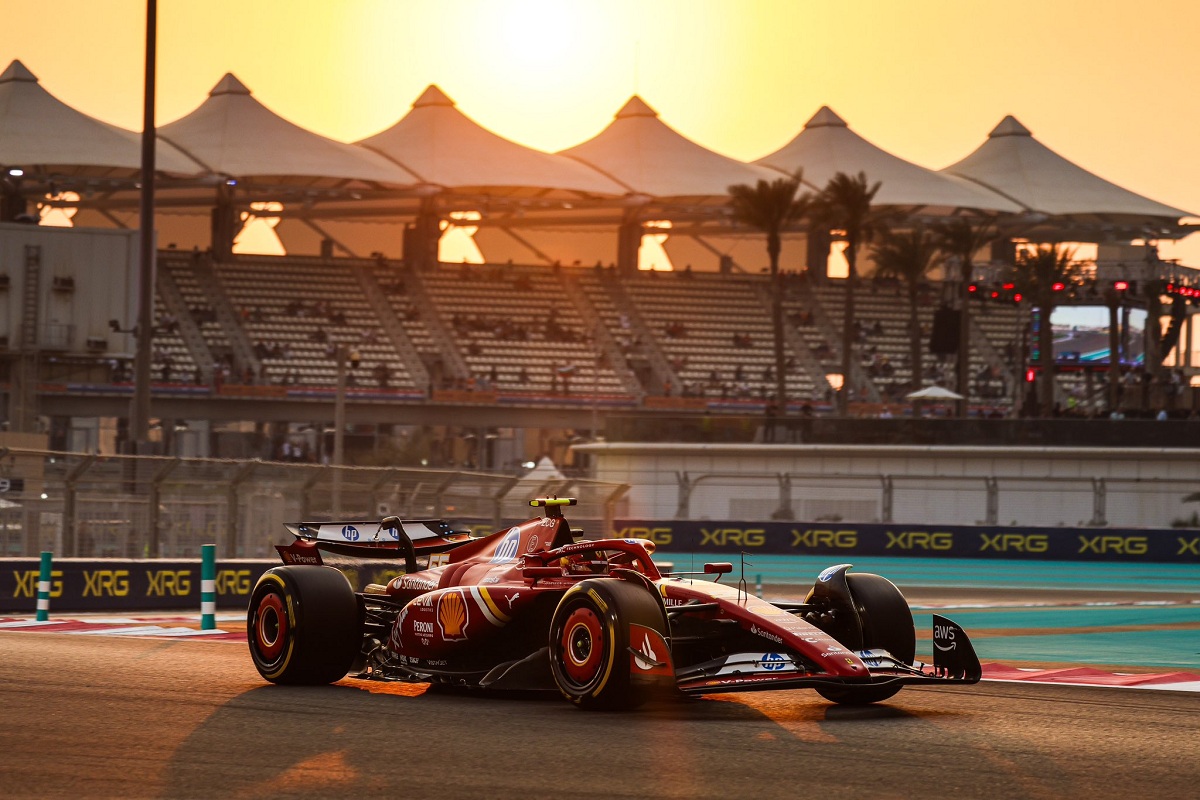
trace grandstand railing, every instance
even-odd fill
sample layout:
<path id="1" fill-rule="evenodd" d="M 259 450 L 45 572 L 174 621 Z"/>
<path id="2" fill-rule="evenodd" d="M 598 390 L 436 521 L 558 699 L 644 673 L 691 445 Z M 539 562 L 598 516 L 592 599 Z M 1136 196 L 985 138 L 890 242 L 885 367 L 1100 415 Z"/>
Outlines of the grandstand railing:
<path id="1" fill-rule="evenodd" d="M 528 500 L 541 495 L 571 496 L 579 500 L 569 519 L 597 538 L 611 530 L 615 503 L 629 488 L 623 484 L 566 477 L 541 478 L 482 472 L 399 468 L 338 467 L 249 460 L 192 459 L 146 456 L 121 456 L 0 448 L 0 518 L 0 556 L 29 557 L 48 550 L 60 557 L 179 558 L 199 556 L 201 544 L 216 543 L 223 558 L 273 557 L 273 545 L 291 541 L 282 523 L 301 521 L 373 521 L 392 514 L 409 519 L 441 518 L 479 535 L 534 516 Z"/>

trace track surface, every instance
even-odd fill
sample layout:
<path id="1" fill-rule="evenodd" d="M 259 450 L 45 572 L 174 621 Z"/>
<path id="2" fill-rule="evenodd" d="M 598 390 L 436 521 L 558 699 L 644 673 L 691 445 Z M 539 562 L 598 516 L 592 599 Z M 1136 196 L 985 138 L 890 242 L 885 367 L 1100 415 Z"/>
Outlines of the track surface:
<path id="1" fill-rule="evenodd" d="M 224 642 L 155 640 L 8 632 L 0 640 L 0 793 L 7 797 L 404 797 L 408 798 L 663 797 L 946 797 L 1027 798 L 1165 796 L 1194 797 L 1200 774 L 1196 750 L 1200 695 L 1172 692 L 989 683 L 955 690 L 906 689 L 886 705 L 864 709 L 833 708 L 808 691 L 765 693 L 659 705 L 624 715 L 583 714 L 559 699 L 533 700 L 437 693 L 415 686 L 350 682 L 314 690 L 263 685 L 242 646 Z"/>

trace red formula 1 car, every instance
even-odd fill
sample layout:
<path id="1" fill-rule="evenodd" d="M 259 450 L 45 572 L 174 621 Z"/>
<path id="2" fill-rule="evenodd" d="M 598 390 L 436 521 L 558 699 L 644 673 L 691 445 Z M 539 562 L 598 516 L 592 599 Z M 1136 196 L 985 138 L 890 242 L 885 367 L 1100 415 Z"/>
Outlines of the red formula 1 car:
<path id="1" fill-rule="evenodd" d="M 532 500 L 546 515 L 480 539 L 454 532 L 442 521 L 404 521 L 392 516 L 378 523 L 304 523 L 288 526 L 297 541 L 278 548 L 286 565 L 266 571 L 253 590 L 248 612 L 248 645 L 257 670 L 267 681 L 295 684 L 329 684 L 354 671 L 358 678 L 439 683 L 494 689 L 558 690 L 580 708 L 630 709 L 657 692 L 696 695 L 722 692 L 809 687 L 835 703 L 861 704 L 886 700 L 907 684 L 970 684 L 980 680 L 980 664 L 965 632 L 947 618 L 933 616 L 933 664 L 917 663 L 913 615 L 897 587 L 878 575 L 850 573 L 848 563 L 823 570 L 803 603 L 770 603 L 749 594 L 744 586 L 718 583 L 733 567 L 728 563 L 705 564 L 704 572 L 717 580 L 662 574 L 651 558 L 654 543 L 639 539 L 578 540 L 560 510 L 574 499 Z M 325 565 L 322 554 L 365 559 L 391 558 L 405 567 L 394 580 L 356 593 L 341 570 Z"/>

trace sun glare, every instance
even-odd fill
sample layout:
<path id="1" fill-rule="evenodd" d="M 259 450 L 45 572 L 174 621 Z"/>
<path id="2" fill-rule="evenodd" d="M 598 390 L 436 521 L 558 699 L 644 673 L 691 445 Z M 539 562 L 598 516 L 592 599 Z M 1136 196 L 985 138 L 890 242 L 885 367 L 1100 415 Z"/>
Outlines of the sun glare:
<path id="1" fill-rule="evenodd" d="M 497 29 L 498 37 L 507 47 L 510 57 L 529 66 L 548 66 L 567 55 L 569 49 L 580 33 L 572 12 L 572 4 L 554 0 L 527 0 L 504 5 L 500 23 Z"/>

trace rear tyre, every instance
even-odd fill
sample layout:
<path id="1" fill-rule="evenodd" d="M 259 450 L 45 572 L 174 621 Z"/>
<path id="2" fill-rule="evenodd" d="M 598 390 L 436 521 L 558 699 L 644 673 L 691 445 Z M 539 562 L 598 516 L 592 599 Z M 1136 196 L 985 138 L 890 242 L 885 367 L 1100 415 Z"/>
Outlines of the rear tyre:
<path id="1" fill-rule="evenodd" d="M 631 646 L 658 662 L 671 663 L 664 645 L 668 634 L 666 618 L 657 599 L 643 586 L 617 579 L 584 580 L 566 592 L 555 609 L 550 628 L 550 658 L 553 677 L 562 694 L 578 707 L 596 710 L 627 710 L 641 705 L 657 689 L 673 683 L 673 676 L 656 675 L 635 669 Z M 630 624 L 639 625 L 657 633 L 664 641 L 631 641 Z"/>
<path id="2" fill-rule="evenodd" d="M 345 576 L 331 566 L 289 565 L 270 569 L 261 576 L 252 594 L 247 614 L 247 632 L 250 652 L 256 668 L 265 680 L 280 684 L 315 685 L 332 683 L 345 676 L 361 648 L 362 630 L 357 599 Z"/>
<path id="3" fill-rule="evenodd" d="M 854 604 L 862 623 L 862 649 L 885 649 L 898 660 L 911 665 L 915 658 L 916 641 L 914 624 L 910 608 L 899 589 L 888 580 L 878 575 L 866 573 L 853 573 L 846 576 Z M 901 685 L 856 687 L 816 688 L 819 695 L 832 702 L 849 705 L 862 705 L 879 702 L 890 698 L 900 690 Z"/>

